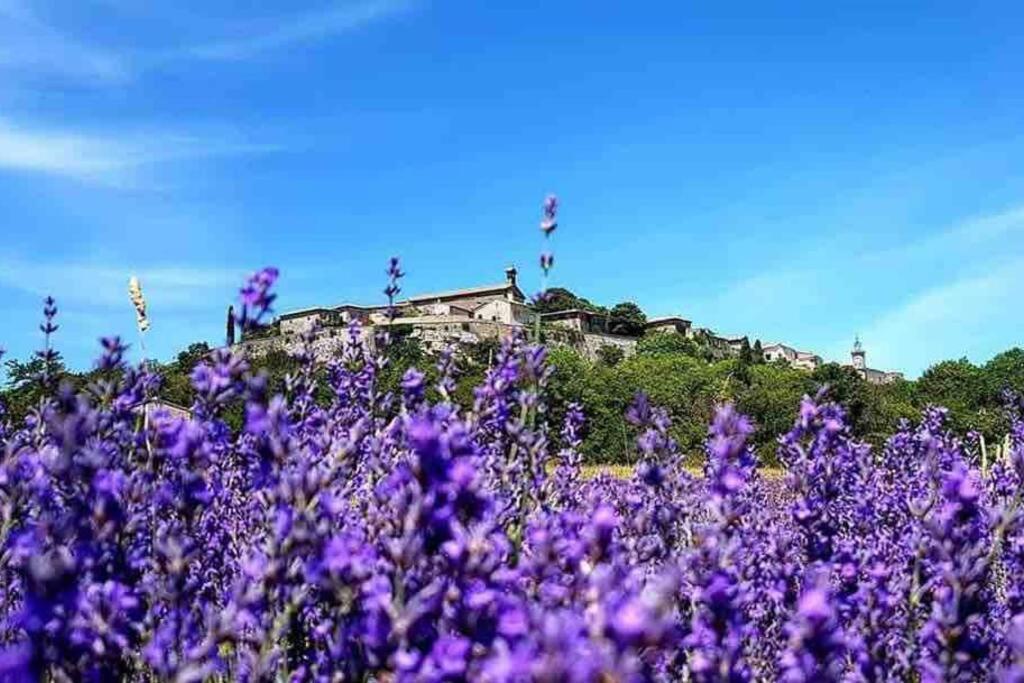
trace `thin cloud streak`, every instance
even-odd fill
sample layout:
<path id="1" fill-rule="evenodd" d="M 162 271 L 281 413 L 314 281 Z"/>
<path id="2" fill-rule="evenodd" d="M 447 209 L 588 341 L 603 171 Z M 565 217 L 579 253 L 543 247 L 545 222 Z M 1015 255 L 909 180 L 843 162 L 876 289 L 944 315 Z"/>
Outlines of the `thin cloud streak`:
<path id="1" fill-rule="evenodd" d="M 816 349 L 824 358 L 846 362 L 854 333 L 859 332 L 870 350 L 869 362 L 874 368 L 903 370 L 913 377 L 934 361 L 966 354 L 984 361 L 984 354 L 998 352 L 999 348 L 981 348 L 978 340 L 992 338 L 992 329 L 1004 330 L 1010 324 L 998 307 L 1013 311 L 1019 292 L 1024 290 L 1024 259 L 1016 236 L 1024 232 L 1024 205 L 963 220 L 922 239 L 881 250 L 865 250 L 815 261 L 806 259 L 740 280 L 716 297 L 707 309 L 728 311 L 751 322 L 748 334 L 772 337 L 772 331 L 799 328 L 799 318 L 827 306 L 835 310 L 857 302 L 848 284 L 867 272 L 882 270 L 917 272 L 929 264 L 945 264 L 943 268 L 933 268 L 930 281 L 906 282 L 904 290 L 885 293 L 894 302 L 871 315 L 849 320 L 850 329 L 832 332 L 840 336 L 817 340 L 824 343 Z M 790 338 L 781 340 L 799 346 L 814 346 L 813 340 Z M 1020 336 L 1009 335 L 1002 341 L 1011 346 Z"/>
<path id="2" fill-rule="evenodd" d="M 168 130 L 151 130 L 117 136 L 58 129 L 36 129 L 15 125 L 0 118 L 0 169 L 48 174 L 70 178 L 83 182 L 112 186 L 131 186 L 143 181 L 145 169 L 156 165 L 194 159 L 265 153 L 281 150 L 281 145 L 248 142 L 223 131 L 216 133 L 193 133 Z"/>
<path id="3" fill-rule="evenodd" d="M 53 296 L 58 299 L 58 303 L 67 304 L 77 310 L 87 310 L 129 308 L 127 291 L 128 279 L 133 274 L 138 276 L 148 301 L 154 310 L 208 310 L 212 300 L 222 297 L 226 305 L 231 302 L 246 273 L 244 269 L 209 268 L 175 265 L 163 265 L 135 268 L 128 265 L 77 263 L 49 263 L 10 259 L 0 260 L 0 287 L 5 287 L 38 297 Z"/>
<path id="4" fill-rule="evenodd" d="M 9 71 L 19 74 L 32 74 L 65 78 L 70 80 L 100 84 L 119 84 L 131 79 L 132 72 L 124 56 L 82 43 L 46 24 L 24 3 L 13 0 L 3 0 L 0 4 L 0 71 Z"/>
<path id="5" fill-rule="evenodd" d="M 0 0 L 0 73 L 7 72 L 16 78 L 30 76 L 55 77 L 96 86 L 116 86 L 130 82 L 146 71 L 188 61 L 239 61 L 292 46 L 320 41 L 356 30 L 407 10 L 415 0 L 363 0 L 356 2 L 335 2 L 323 9 L 282 17 L 271 23 L 234 27 L 210 27 L 210 33 L 221 36 L 189 46 L 167 50 L 153 47 L 134 50 L 105 50 L 91 45 L 48 24 L 25 3 L 18 0 Z"/>
<path id="6" fill-rule="evenodd" d="M 1024 206 L 1016 206 L 1000 212 L 973 217 L 959 222 L 929 238 L 910 244 L 859 255 L 862 260 L 869 263 L 879 263 L 915 258 L 929 257 L 935 254 L 953 251 L 969 255 L 972 250 L 984 247 L 1001 246 L 999 241 L 1019 233 L 1024 234 Z"/>
<path id="7" fill-rule="evenodd" d="M 864 339 L 885 341 L 877 361 L 872 365 L 903 367 L 915 375 L 932 363 L 943 359 L 967 356 L 978 362 L 1018 340 L 1024 326 L 1010 313 L 1019 307 L 1020 294 L 1024 289 L 1024 259 L 1016 259 L 971 275 L 928 289 L 880 317 L 864 331 Z M 991 337 L 982 333 L 998 328 L 1006 335 L 1003 348 L 996 339 L 994 348 L 979 348 L 976 341 Z"/>
<path id="8" fill-rule="evenodd" d="M 406 10 L 412 4 L 407 0 L 372 0 L 364 2 L 343 4 L 315 12 L 299 15 L 283 20 L 263 32 L 256 32 L 240 37 L 193 46 L 182 51 L 180 55 L 204 60 L 225 61 L 241 60 L 296 44 L 314 42 L 355 30 Z"/>

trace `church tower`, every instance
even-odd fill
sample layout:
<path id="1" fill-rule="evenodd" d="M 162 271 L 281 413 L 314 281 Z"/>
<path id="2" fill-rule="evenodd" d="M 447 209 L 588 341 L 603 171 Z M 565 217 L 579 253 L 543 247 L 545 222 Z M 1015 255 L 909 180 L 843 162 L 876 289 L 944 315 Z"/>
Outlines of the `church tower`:
<path id="1" fill-rule="evenodd" d="M 864 371 L 866 368 L 866 353 L 859 339 L 859 336 L 856 336 L 853 348 L 851 352 L 852 364 L 855 369 L 859 371 Z"/>

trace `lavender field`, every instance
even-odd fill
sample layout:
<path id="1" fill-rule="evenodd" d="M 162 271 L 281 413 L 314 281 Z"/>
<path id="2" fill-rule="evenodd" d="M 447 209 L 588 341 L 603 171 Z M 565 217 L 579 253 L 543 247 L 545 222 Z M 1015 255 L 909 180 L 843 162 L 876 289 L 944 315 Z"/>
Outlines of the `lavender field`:
<path id="1" fill-rule="evenodd" d="M 382 395 L 375 384 L 384 362 L 355 340 L 327 369 L 328 406 L 313 400 L 319 387 L 310 352 L 282 395 L 270 395 L 265 378 L 228 350 L 217 351 L 192 374 L 197 399 L 189 419 L 141 409 L 162 381 L 146 367 L 128 367 L 120 340 L 104 339 L 97 380 L 79 394 L 54 384 L 46 371 L 57 326 L 57 306 L 46 303 L 40 383 L 50 392 L 23 424 L 2 424 L 1 678 L 8 681 L 210 680 L 277 681 L 1024 681 L 1024 402 L 1008 393 L 1013 428 L 1010 451 L 981 471 L 977 443 L 951 435 L 937 406 L 874 450 L 851 438 L 842 409 L 821 396 L 804 398 L 791 430 L 777 441 L 785 478 L 765 478 L 747 441 L 753 425 L 729 406 L 721 406 L 708 430 L 704 476 L 687 473 L 664 412 L 638 394 L 626 418 L 640 430 L 632 478 L 581 478 L 580 439 L 586 416 L 571 409 L 558 434 L 545 418 L 546 350 L 520 336 L 507 338 L 468 411 L 448 400 L 453 382 L 451 354 L 441 356 L 436 403 L 429 402 L 422 372 L 406 372 L 399 395 Z M 241 321 L 259 320 L 271 307 L 276 270 L 259 271 L 242 290 Z M 226 404 L 245 401 L 245 427 L 236 433 L 222 420 Z M 401 273 L 392 261 L 388 296 L 395 297 Z"/>

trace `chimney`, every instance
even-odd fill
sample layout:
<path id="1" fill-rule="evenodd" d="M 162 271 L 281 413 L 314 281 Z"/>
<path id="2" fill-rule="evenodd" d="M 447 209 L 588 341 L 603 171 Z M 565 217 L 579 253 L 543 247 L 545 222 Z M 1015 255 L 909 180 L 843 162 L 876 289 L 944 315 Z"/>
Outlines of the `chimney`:
<path id="1" fill-rule="evenodd" d="M 513 266 L 509 266 L 505 271 L 506 279 L 509 284 L 515 286 L 517 277 L 517 269 Z"/>

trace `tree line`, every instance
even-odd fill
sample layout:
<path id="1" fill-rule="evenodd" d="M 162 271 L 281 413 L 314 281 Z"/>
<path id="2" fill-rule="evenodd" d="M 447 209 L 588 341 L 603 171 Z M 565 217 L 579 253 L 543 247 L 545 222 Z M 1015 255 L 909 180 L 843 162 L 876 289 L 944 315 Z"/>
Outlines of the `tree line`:
<path id="1" fill-rule="evenodd" d="M 1001 441 L 1009 428 L 1002 408 L 1006 388 L 1024 393 L 1024 349 L 1012 348 L 979 365 L 964 359 L 944 361 L 929 367 L 918 380 L 876 385 L 866 382 L 851 368 L 829 362 L 810 372 L 792 368 L 781 362 L 767 363 L 754 351 L 723 359 L 716 358 L 698 341 L 673 332 L 656 332 L 640 338 L 636 355 L 626 358 L 610 353 L 591 361 L 569 346 L 553 346 L 548 352 L 553 371 L 550 380 L 546 418 L 555 439 L 569 403 L 581 404 L 587 417 L 583 453 L 589 463 L 628 463 L 633 457 L 634 428 L 624 419 L 626 408 L 639 390 L 647 394 L 653 403 L 666 408 L 672 420 L 671 434 L 697 462 L 715 406 L 730 401 L 756 422 L 754 441 L 767 463 L 774 461 L 774 437 L 790 428 L 802 397 L 823 391 L 846 408 L 855 435 L 877 444 L 904 419 L 915 419 L 928 404 L 948 407 L 952 427 L 962 435 L 974 431 L 993 444 Z M 10 420 L 21 421 L 37 403 L 42 390 L 37 379 L 43 370 L 40 359 L 21 361 L 12 359 L 5 362 L 7 379 L 0 396 Z M 378 379 L 382 390 L 397 390 L 404 370 L 415 366 L 426 373 L 428 384 L 436 378 L 435 361 L 408 332 L 395 335 L 387 351 L 388 363 Z M 163 378 L 161 399 L 189 407 L 194 399 L 189 377 L 193 369 L 211 350 L 205 343 L 193 343 L 171 362 L 155 365 Z M 481 382 L 497 350 L 497 341 L 489 340 L 461 347 L 457 357 L 458 376 L 454 399 L 466 407 L 473 403 L 473 388 Z M 273 351 L 253 363 L 267 374 L 274 390 L 285 390 L 285 377 L 298 368 L 297 361 L 283 351 Z M 64 381 L 77 388 L 97 378 L 101 371 L 73 372 L 57 356 L 50 369 L 51 381 Z M 228 411 L 228 424 L 241 425 L 242 405 Z"/>
<path id="2" fill-rule="evenodd" d="M 714 360 L 699 344 L 676 333 L 661 332 L 640 339 L 636 355 L 610 363 L 601 358 L 590 362 L 571 348 L 555 348 L 550 352 L 553 366 L 551 416 L 554 423 L 571 402 L 583 404 L 589 422 L 583 451 L 590 462 L 626 462 L 631 456 L 632 433 L 623 413 L 637 390 L 648 394 L 652 402 L 667 409 L 673 422 L 671 432 L 684 450 L 698 459 L 715 406 L 729 401 L 754 420 L 756 429 L 753 439 L 766 463 L 775 462 L 775 437 L 791 428 L 802 396 L 821 393 L 844 406 L 855 435 L 879 446 L 903 419 L 916 419 L 924 407 L 937 404 L 949 409 L 951 427 L 963 436 L 976 431 L 990 444 L 1000 443 L 1010 428 L 1004 410 L 1005 390 L 1024 391 L 1024 349 L 1013 348 L 978 366 L 966 359 L 944 361 L 929 367 L 917 381 L 901 380 L 881 385 L 868 383 L 851 367 L 827 362 L 811 372 L 790 367 L 782 361 L 767 363 L 755 353 Z"/>

